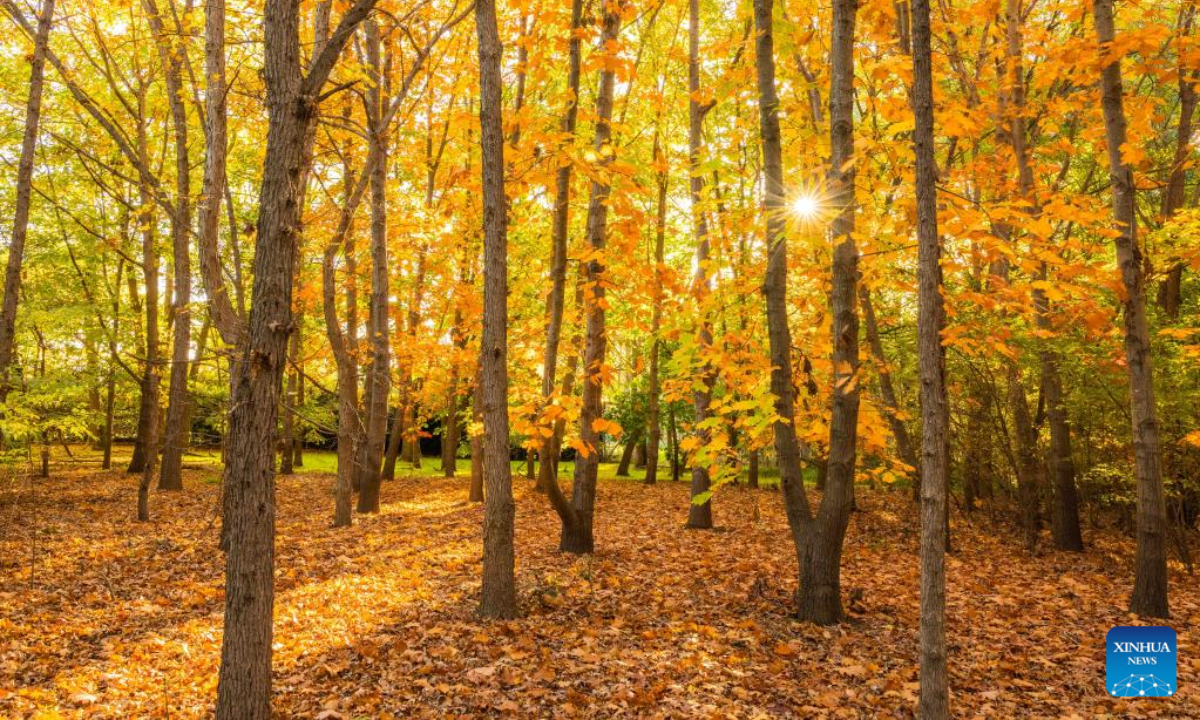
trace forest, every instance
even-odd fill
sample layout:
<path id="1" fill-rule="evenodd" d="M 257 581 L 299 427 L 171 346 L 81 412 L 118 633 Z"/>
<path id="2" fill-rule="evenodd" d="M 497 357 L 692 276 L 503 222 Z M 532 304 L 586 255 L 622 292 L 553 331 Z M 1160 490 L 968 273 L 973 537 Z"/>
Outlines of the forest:
<path id="1" fill-rule="evenodd" d="M 1200 717 L 1200 584 L 1194 575 L 1200 530 L 1200 1 L 1167 0 L 0 0 L 0 239 L 6 269 L 0 306 L 0 718 L 699 718 Z M 1154 668 L 1114 666 L 1115 629 L 1171 638 Z"/>

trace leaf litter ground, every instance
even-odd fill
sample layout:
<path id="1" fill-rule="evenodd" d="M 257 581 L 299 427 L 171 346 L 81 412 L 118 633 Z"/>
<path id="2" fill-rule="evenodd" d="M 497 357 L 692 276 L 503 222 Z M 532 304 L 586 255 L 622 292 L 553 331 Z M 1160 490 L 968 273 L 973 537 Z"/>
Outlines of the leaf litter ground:
<path id="1" fill-rule="evenodd" d="M 789 615 L 796 586 L 794 555 L 777 491 L 725 488 L 715 497 L 716 531 L 685 531 L 686 487 L 602 481 L 596 523 L 598 553 L 583 559 L 557 552 L 558 522 L 543 498 L 517 477 L 517 570 L 523 618 L 509 622 L 479 622 L 472 616 L 479 586 L 481 506 L 467 504 L 465 480 L 407 479 L 385 484 L 380 515 L 356 518 L 353 529 L 330 529 L 332 475 L 308 474 L 279 479 L 274 669 L 276 715 L 301 718 L 474 717 L 911 717 L 917 694 L 918 563 L 915 516 L 905 493 L 860 491 L 842 562 L 849 621 L 827 629 L 797 623 Z M 0 493 L 0 717 L 177 718 L 209 716 L 214 703 L 221 634 L 223 558 L 217 547 L 218 486 L 209 470 L 189 472 L 185 493 L 152 495 L 154 523 L 132 523 L 136 478 L 124 474 L 74 471 L 47 481 L 23 481 Z M 1172 624 L 1179 633 L 1179 693 L 1172 699 L 1111 699 L 1104 693 L 1104 635 L 1111 626 L 1138 623 L 1124 610 L 1132 574 L 1132 542 L 1116 533 L 1090 533 L 1088 553 L 1025 555 L 1008 523 L 981 514 L 954 523 L 956 550 L 948 562 L 949 639 L 953 710 L 960 717 L 1200 717 L 1200 596 L 1195 579 L 1172 567 Z"/>

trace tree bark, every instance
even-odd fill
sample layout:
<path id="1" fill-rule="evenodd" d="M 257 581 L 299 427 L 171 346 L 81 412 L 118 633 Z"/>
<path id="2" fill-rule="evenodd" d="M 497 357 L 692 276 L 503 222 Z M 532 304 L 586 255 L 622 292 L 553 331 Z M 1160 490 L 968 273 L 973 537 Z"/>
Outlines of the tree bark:
<path id="1" fill-rule="evenodd" d="M 191 228 L 190 167 L 187 113 L 183 97 L 182 68 L 185 49 L 180 38 L 170 41 L 155 0 L 143 0 L 148 20 L 155 37 L 160 61 L 163 67 L 169 109 L 171 114 L 175 149 L 175 200 L 171 223 L 174 296 L 171 321 L 173 336 L 166 422 L 158 489 L 173 491 L 182 490 L 182 457 L 191 433 L 185 423 L 188 417 L 188 368 L 191 339 L 191 292 L 190 237 Z"/>
<path id="2" fill-rule="evenodd" d="M 913 142 L 916 162 L 915 188 L 917 203 L 918 264 L 918 348 L 920 368 L 922 425 L 920 562 L 921 568 L 919 663 L 920 667 L 919 718 L 937 720 L 949 717 L 949 703 L 945 616 L 945 523 L 949 453 L 949 416 L 945 382 L 945 365 L 941 334 L 946 319 L 942 296 L 941 241 L 937 221 L 937 169 L 934 154 L 934 126 L 930 15 L 929 0 L 915 0 L 911 3 L 913 76 L 911 99 L 914 116 Z"/>
<path id="3" fill-rule="evenodd" d="M 44 83 L 44 70 L 55 5 L 55 0 L 43 0 L 34 41 L 34 51 L 32 57 L 23 137 L 17 171 L 14 215 L 6 268 L 3 300 L 0 306 L 0 404 L 3 404 L 12 386 L 10 375 L 15 349 L 16 320 L 20 293 L 21 277 L 31 204 L 32 178 L 41 114 L 41 105 Z"/>
<path id="4" fill-rule="evenodd" d="M 590 258 L 585 264 L 589 288 L 585 296 L 586 329 L 583 362 L 584 372 L 580 418 L 580 443 L 588 452 L 580 452 L 575 463 L 570 516 L 560 516 L 563 521 L 560 543 L 560 550 L 577 554 L 590 553 L 594 550 L 593 520 L 599 459 L 599 434 L 594 423 L 602 417 L 601 405 L 607 346 L 605 300 L 605 250 L 607 227 L 609 184 L 606 175 L 608 166 L 615 157 L 616 149 L 611 143 L 611 120 L 615 74 L 610 63 L 601 67 L 597 94 L 594 147 L 598 158 L 597 174 L 591 182 L 586 228 Z M 613 0 L 604 4 L 601 33 L 597 47 L 601 54 L 611 53 L 618 37 L 625 0 Z"/>
<path id="5" fill-rule="evenodd" d="M 370 389 L 368 393 L 364 466 L 359 469 L 361 490 L 357 506 L 357 512 L 378 512 L 382 465 L 386 439 L 388 401 L 390 390 L 390 353 L 387 233 L 387 203 L 386 194 L 388 142 L 386 131 L 382 124 L 383 83 L 385 79 L 385 69 L 382 63 L 379 30 L 375 20 L 368 20 L 365 25 L 365 39 L 369 72 L 374 81 L 367 92 L 368 128 L 373 158 L 370 169 L 371 251 L 372 268 L 370 324 L 372 359 L 368 374 Z"/>
<path id="6" fill-rule="evenodd" d="M 1180 101 L 1180 115 L 1177 127 L 1175 152 L 1163 198 L 1162 215 L 1163 222 L 1169 221 L 1175 213 L 1183 207 L 1186 181 L 1187 161 L 1192 148 L 1193 120 L 1198 100 L 1195 84 L 1199 78 L 1196 70 L 1187 68 L 1181 56 L 1178 72 L 1178 89 Z M 1178 317 L 1182 303 L 1182 280 L 1184 264 L 1176 261 L 1167 271 L 1165 278 L 1161 281 L 1158 292 L 1158 303 L 1168 318 L 1173 320 Z M 1195 6 L 1185 5 L 1181 11 L 1179 37 L 1190 35 L 1195 17 Z"/>
<path id="7" fill-rule="evenodd" d="M 494 0 L 478 0 L 475 5 L 480 71 L 480 109 L 484 252 L 484 306 L 480 358 L 481 387 L 479 395 L 483 405 L 486 492 L 483 526 L 483 564 L 480 615 L 486 618 L 512 618 L 518 615 L 515 586 L 514 524 L 515 508 L 512 494 L 509 449 L 507 353 L 507 203 L 504 186 L 504 139 L 502 117 L 501 47 L 497 29 Z"/>
<path id="8" fill-rule="evenodd" d="M 784 219 L 785 197 L 783 182 L 782 151 L 775 79 L 772 0 L 754 0 L 754 16 L 756 31 L 756 59 L 764 185 L 766 269 L 762 291 L 765 298 L 771 366 L 771 391 L 774 396 L 774 408 L 778 419 L 772 427 L 786 514 L 801 576 L 806 562 L 806 532 L 811 520 L 811 512 L 803 484 L 799 446 L 794 425 L 794 394 L 792 380 L 791 335 L 787 320 L 787 250 Z"/>
<path id="9" fill-rule="evenodd" d="M 1129 610 L 1141 616 L 1164 618 L 1169 616 L 1167 569 L 1165 539 L 1167 527 L 1158 425 L 1156 414 L 1149 330 L 1145 305 L 1142 251 L 1138 244 L 1135 220 L 1135 187 L 1132 168 L 1123 157 L 1122 147 L 1127 141 L 1120 58 L 1110 54 L 1115 35 L 1112 0 L 1093 0 L 1096 33 L 1107 63 L 1102 70 L 1101 87 L 1112 192 L 1113 213 L 1119 234 L 1114 240 L 1124 291 L 1123 306 L 1126 366 L 1130 384 L 1132 427 L 1137 479 L 1137 553 L 1135 582 Z"/>
<path id="10" fill-rule="evenodd" d="M 373 8 L 375 0 L 359 0 L 347 10 L 328 42 L 305 75 L 300 68 L 299 5 L 289 0 L 266 0 L 264 11 L 264 69 L 268 130 L 260 193 L 252 304 L 247 332 L 233 376 L 225 482 L 227 543 L 224 627 L 216 709 L 217 720 L 264 719 L 270 717 L 275 510 L 274 453 L 281 382 L 292 323 L 292 296 L 304 191 L 305 142 L 316 115 L 319 93 L 351 34 Z"/>
<path id="11" fill-rule="evenodd" d="M 573 162 L 561 162 L 556 171 L 554 212 L 552 233 L 551 290 L 547 304 L 547 323 L 542 382 L 543 403 L 548 407 L 554 400 L 558 356 L 561 339 L 565 300 L 571 189 Z M 560 126 L 566 142 L 573 141 L 576 128 L 580 85 L 582 42 L 579 31 L 582 23 L 583 0 L 572 0 L 570 33 L 568 49 L 567 101 Z M 538 489 L 545 491 L 552 482 L 557 484 L 557 464 L 561 448 L 562 435 L 558 428 L 566 425 L 555 421 L 550 436 L 544 438 L 541 450 L 542 465 L 538 480 Z"/>
<path id="12" fill-rule="evenodd" d="M 707 218 L 704 209 L 704 174 L 701 165 L 704 114 L 708 111 L 700 103 L 699 26 L 699 0 L 689 0 L 689 153 L 691 210 L 695 242 L 694 258 L 696 267 L 692 288 L 699 316 L 698 345 L 701 365 L 699 383 L 695 384 L 693 392 L 694 426 L 700 449 L 711 444 L 712 430 L 704 424 L 709 419 L 715 372 L 706 355 L 711 351 L 712 335 L 705 308 L 710 290 L 709 273 L 709 244 Z M 692 458 L 691 499 L 686 527 L 693 529 L 711 529 L 713 525 L 711 499 L 697 500 L 710 493 L 711 477 L 708 461 L 698 461 Z"/>

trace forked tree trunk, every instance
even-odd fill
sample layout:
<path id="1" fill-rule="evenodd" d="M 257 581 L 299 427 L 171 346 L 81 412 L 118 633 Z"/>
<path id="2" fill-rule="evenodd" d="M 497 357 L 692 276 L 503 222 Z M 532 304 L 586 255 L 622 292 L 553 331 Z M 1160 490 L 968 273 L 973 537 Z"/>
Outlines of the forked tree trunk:
<path id="1" fill-rule="evenodd" d="M 571 189 L 573 162 L 562 162 L 556 170 L 554 212 L 552 234 L 551 291 L 548 299 L 546 339 L 542 383 L 543 404 L 548 405 L 552 402 L 556 385 L 556 374 L 562 331 L 565 300 Z M 582 40 L 578 31 L 582 22 L 583 0 L 572 0 L 567 83 L 567 102 L 560 126 L 566 142 L 574 141 L 580 84 Z M 555 420 L 550 437 L 544 437 L 541 450 L 542 465 L 537 488 L 545 491 L 549 484 L 557 481 L 557 471 L 562 435 L 558 427 L 566 425 Z"/>
<path id="2" fill-rule="evenodd" d="M 829 187 L 839 212 L 830 229 L 834 240 L 831 304 L 833 356 L 833 381 L 828 458 L 825 463 L 825 490 L 817 514 L 806 533 L 805 553 L 801 571 L 798 617 L 820 624 L 835 623 L 843 617 L 840 596 L 840 559 L 853 502 L 859 398 L 859 367 L 857 298 L 858 252 L 854 242 L 855 187 L 853 123 L 854 45 L 857 0 L 835 0 L 833 7 L 830 104 L 831 166 L 828 175 Z"/>
<path id="3" fill-rule="evenodd" d="M 1101 78 L 1102 98 L 1113 200 L 1113 212 L 1119 235 L 1115 238 L 1116 254 L 1125 293 L 1123 303 L 1126 366 L 1130 384 L 1132 427 L 1137 479 L 1137 551 L 1135 583 L 1129 610 L 1142 616 L 1164 618 L 1169 617 L 1166 549 L 1165 544 L 1167 525 L 1161 464 L 1161 452 L 1155 404 L 1150 339 L 1145 303 L 1142 252 L 1138 244 L 1135 220 L 1135 188 L 1132 168 L 1123 156 L 1122 148 L 1127 140 L 1120 62 L 1120 56 L 1112 56 L 1109 48 L 1115 37 L 1112 0 L 1094 0 L 1093 7 L 1097 38 L 1106 56 Z"/>
<path id="4" fill-rule="evenodd" d="M 44 68 L 56 0 L 43 0 L 35 37 L 29 81 L 29 90 L 25 112 L 24 132 L 17 171 L 15 207 L 5 275 L 3 302 L 0 306 L 0 404 L 4 404 L 13 382 L 9 376 L 14 354 L 17 310 L 20 296 L 21 276 L 31 203 L 33 169 L 40 123 L 41 105 L 44 83 Z"/>
<path id="5" fill-rule="evenodd" d="M 913 142 L 915 154 L 918 251 L 918 348 L 920 368 L 922 428 L 920 565 L 921 569 L 919 663 L 920 667 L 919 718 L 938 720 L 949 717 L 949 704 L 945 618 L 945 523 L 949 454 L 949 415 L 945 383 L 944 351 L 940 337 L 946 318 L 942 299 L 941 240 L 937 224 L 936 163 L 934 156 L 934 129 L 930 15 L 929 0 L 912 0 L 912 31 L 913 83 L 911 99 L 914 116 Z"/>
<path id="6" fill-rule="evenodd" d="M 594 548 L 593 520 L 599 459 L 599 434 L 594 423 L 602 417 L 601 403 L 607 346 L 605 300 L 605 250 L 607 227 L 609 185 L 606 175 L 617 150 L 611 143 L 611 119 L 615 73 L 610 63 L 602 65 L 597 93 L 594 148 L 599 159 L 590 190 L 586 227 L 590 258 L 585 264 L 590 289 L 585 298 L 586 331 L 583 360 L 584 376 L 580 417 L 580 442 L 587 451 L 576 458 L 570 514 L 559 513 L 563 522 L 560 543 L 560 550 L 579 554 L 592 552 Z M 604 4 L 598 50 L 602 54 L 612 53 L 617 40 L 625 0 L 613 0 Z"/>
<path id="7" fill-rule="evenodd" d="M 176 195 L 171 222 L 174 298 L 172 307 L 173 339 L 168 400 L 160 476 L 158 486 L 160 490 L 182 490 L 182 457 L 191 433 L 186 425 L 189 412 L 188 367 L 191 338 L 191 278 L 190 255 L 191 214 L 190 203 L 190 167 L 187 111 L 184 102 L 182 80 L 182 68 L 185 49 L 180 38 L 170 42 L 155 0 L 143 0 L 148 20 L 156 38 L 156 44 L 163 69 L 175 145 Z"/>
<path id="8" fill-rule="evenodd" d="M 699 24 L 699 0 L 689 0 L 689 153 L 691 212 L 695 239 L 693 291 L 699 315 L 697 335 L 701 364 L 699 382 L 693 385 L 694 426 L 700 448 L 706 448 L 711 442 L 712 430 L 703 424 L 709 417 L 715 373 L 706 356 L 712 346 L 712 334 L 705 308 L 710 289 L 709 276 L 709 244 L 707 218 L 704 209 L 704 173 L 701 167 L 703 139 L 703 120 L 707 109 L 700 105 Z M 691 499 L 686 527 L 694 529 L 711 529 L 713 525 L 710 492 L 711 480 L 709 460 L 702 461 L 692 458 Z"/>
<path id="9" fill-rule="evenodd" d="M 316 116 L 319 94 L 352 32 L 371 10 L 375 0 L 360 0 L 347 10 L 329 42 L 303 75 L 300 64 L 299 5 L 291 0 L 266 0 L 264 11 L 264 67 L 268 130 L 261 184 L 251 312 L 240 363 L 234 365 L 225 478 L 227 543 L 224 627 L 216 709 L 217 720 L 265 719 L 270 717 L 275 514 L 274 450 L 281 382 L 292 323 L 292 295 L 301 216 L 306 139 Z"/>
<path id="10" fill-rule="evenodd" d="M 767 319 L 769 348 L 772 368 L 770 385 L 778 420 L 772 425 L 782 492 L 792 540 L 801 574 L 805 563 L 806 529 L 811 521 L 811 512 L 803 484 L 799 446 L 794 425 L 794 400 L 790 327 L 787 322 L 787 254 L 784 217 L 785 195 L 783 182 L 782 151 L 775 79 L 772 0 L 754 0 L 754 17 L 756 32 L 756 57 L 764 188 L 766 269 L 763 286 Z"/>
<path id="11" fill-rule="evenodd" d="M 512 618 L 518 614 L 515 589 L 514 522 L 515 511 L 508 454 L 509 442 L 507 356 L 507 231 L 503 149 L 501 55 L 494 0 L 478 0 L 475 5 L 480 73 L 480 110 L 484 253 L 484 304 L 480 359 L 481 386 L 479 396 L 483 404 L 486 494 L 483 524 L 483 563 L 480 615 L 487 618 Z"/>

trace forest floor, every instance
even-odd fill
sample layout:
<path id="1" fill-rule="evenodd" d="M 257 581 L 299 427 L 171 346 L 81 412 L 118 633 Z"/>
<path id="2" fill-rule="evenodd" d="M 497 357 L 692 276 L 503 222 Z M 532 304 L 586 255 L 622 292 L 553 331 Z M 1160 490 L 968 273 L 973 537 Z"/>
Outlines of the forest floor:
<path id="1" fill-rule="evenodd" d="M 834 628 L 797 624 L 790 615 L 796 583 L 794 555 L 777 491 L 724 488 L 714 499 L 715 531 L 685 531 L 687 488 L 682 485 L 602 481 L 596 518 L 597 554 L 581 558 L 557 553 L 558 523 L 544 499 L 517 477 L 517 571 L 523 618 L 509 622 L 481 622 L 472 617 L 479 585 L 481 506 L 466 503 L 466 480 L 407 478 L 384 484 L 382 513 L 356 519 L 352 529 L 330 529 L 334 476 L 320 472 L 279 479 L 274 704 L 278 716 L 322 719 L 501 715 L 535 717 L 910 717 L 917 697 L 918 564 L 916 519 L 905 492 L 861 491 L 843 556 L 843 592 L 851 618 Z M 117 472 L 58 469 L 54 478 L 0 485 L 0 717 L 176 718 L 208 716 L 214 703 L 220 650 L 223 565 L 217 542 L 218 487 L 213 469 L 188 470 L 184 493 L 151 495 L 153 523 L 134 523 L 136 478 Z M 1139 623 L 1124 610 L 1132 577 L 1133 542 L 1113 532 L 1088 532 L 1088 552 L 1025 554 L 1006 519 L 981 514 L 954 522 L 956 550 L 947 563 L 952 710 L 960 717 L 1200 717 L 1200 584 L 1173 565 L 1171 605 L 1179 640 L 1179 693 L 1171 699 L 1113 700 L 1104 691 L 1105 634 L 1111 626 Z"/>

